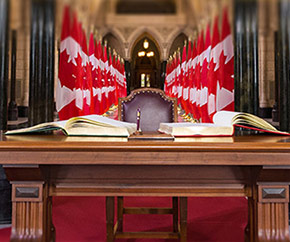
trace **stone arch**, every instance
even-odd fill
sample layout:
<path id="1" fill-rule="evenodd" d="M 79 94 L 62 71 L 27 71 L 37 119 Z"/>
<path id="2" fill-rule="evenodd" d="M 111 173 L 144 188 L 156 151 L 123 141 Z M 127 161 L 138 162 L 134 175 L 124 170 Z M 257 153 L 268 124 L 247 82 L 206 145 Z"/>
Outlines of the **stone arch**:
<path id="1" fill-rule="evenodd" d="M 160 54 L 160 59 L 163 55 L 163 51 L 161 47 L 162 45 L 162 38 L 159 34 L 158 32 L 153 29 L 149 29 L 145 27 L 143 28 L 139 28 L 134 31 L 129 37 L 127 41 L 128 43 L 128 54 L 130 59 L 132 55 L 132 52 L 136 44 L 141 39 L 146 36 L 152 40 L 158 49 L 158 50 Z"/>
<path id="2" fill-rule="evenodd" d="M 115 49 L 118 54 L 123 58 L 125 58 L 125 50 L 124 41 L 122 37 L 117 33 L 113 30 L 109 30 L 105 32 L 104 31 L 103 40 L 105 40 L 105 38 L 108 42 L 108 46 L 109 46 L 113 49 Z"/>
<path id="3" fill-rule="evenodd" d="M 144 73 L 148 74 L 150 77 L 150 87 L 161 88 L 160 77 L 160 71 L 161 59 L 160 48 L 157 43 L 151 35 L 147 33 L 144 33 L 137 37 L 132 46 L 130 55 L 131 65 L 131 89 L 141 87 L 141 74 Z M 146 56 L 142 56 L 144 57 L 138 55 L 139 51 L 142 51 L 146 53 L 152 52 L 155 54 L 149 58 Z M 145 39 L 149 42 L 149 46 L 147 50 L 142 46 Z"/>
<path id="4" fill-rule="evenodd" d="M 170 54 L 172 54 L 171 51 L 174 45 L 179 46 L 177 47 L 182 47 L 183 45 L 183 44 L 182 40 L 187 39 L 188 39 L 188 35 L 182 30 L 178 29 L 172 33 L 167 39 L 168 47 L 166 50 L 165 56 L 166 56 L 168 60 Z M 177 40 L 181 37 L 179 36 L 184 36 L 184 38 L 181 38 L 181 41 Z M 181 43 L 176 43 L 176 42 L 180 42 Z"/>

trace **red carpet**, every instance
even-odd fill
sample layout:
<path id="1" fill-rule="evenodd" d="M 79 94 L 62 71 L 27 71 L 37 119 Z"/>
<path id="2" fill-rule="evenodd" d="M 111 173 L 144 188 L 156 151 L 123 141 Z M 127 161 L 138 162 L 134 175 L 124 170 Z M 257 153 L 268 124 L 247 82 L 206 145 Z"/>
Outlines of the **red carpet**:
<path id="1" fill-rule="evenodd" d="M 188 241 L 191 242 L 244 242 L 244 231 L 247 221 L 247 200 L 244 198 L 188 198 Z M 94 241 L 101 242 L 105 241 L 106 228 L 105 219 L 105 197 L 55 197 L 53 205 L 53 219 L 56 230 L 56 242 L 87 242 Z M 125 220 L 124 229 L 128 231 L 147 230 L 162 230 L 166 231 L 171 229 L 171 216 L 163 215 L 126 215 Z M 140 198 L 135 198 L 125 199 L 125 205 L 135 206 L 170 206 L 171 199 L 167 198 Z M 10 229 L 2 229 L 0 232 L 0 242 L 9 241 Z M 149 241 L 160 242 L 162 241 L 169 242 L 177 240 L 167 240 L 129 239 L 127 240 L 116 240 L 122 242 L 142 242 Z"/>

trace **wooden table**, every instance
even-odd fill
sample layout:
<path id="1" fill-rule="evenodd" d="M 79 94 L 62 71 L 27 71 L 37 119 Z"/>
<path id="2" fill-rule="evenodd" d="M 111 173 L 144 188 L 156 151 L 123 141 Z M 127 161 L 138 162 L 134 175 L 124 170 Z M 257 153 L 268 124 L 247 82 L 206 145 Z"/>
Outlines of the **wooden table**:
<path id="1" fill-rule="evenodd" d="M 44 135 L 40 136 L 0 136 L 0 160 L 12 185 L 12 199 L 13 205 L 11 241 L 53 241 L 55 235 L 51 217 L 51 196 L 176 196 L 180 197 L 199 196 L 248 196 L 249 214 L 248 226 L 245 231 L 246 241 L 289 241 L 288 213 L 290 170 L 290 138 L 280 136 L 245 136 L 229 138 L 207 138 L 185 139 L 177 141 L 140 141 L 136 140 L 132 141 L 84 137 L 65 137 L 61 135 Z"/>

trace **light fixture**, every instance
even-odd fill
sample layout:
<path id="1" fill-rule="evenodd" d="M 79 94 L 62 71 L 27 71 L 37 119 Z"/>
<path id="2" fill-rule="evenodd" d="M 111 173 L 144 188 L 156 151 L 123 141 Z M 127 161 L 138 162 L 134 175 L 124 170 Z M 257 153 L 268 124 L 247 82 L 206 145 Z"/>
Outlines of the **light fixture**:
<path id="1" fill-rule="evenodd" d="M 148 49 L 149 45 L 149 43 L 146 38 L 143 43 L 143 45 L 144 49 Z"/>
<path id="2" fill-rule="evenodd" d="M 141 57 L 145 56 L 146 52 L 145 54 L 145 51 L 140 51 L 139 53 L 138 51 L 138 56 Z"/>
<path id="3" fill-rule="evenodd" d="M 152 51 L 151 51 L 147 53 L 147 57 L 153 57 L 154 56 L 154 52 Z"/>

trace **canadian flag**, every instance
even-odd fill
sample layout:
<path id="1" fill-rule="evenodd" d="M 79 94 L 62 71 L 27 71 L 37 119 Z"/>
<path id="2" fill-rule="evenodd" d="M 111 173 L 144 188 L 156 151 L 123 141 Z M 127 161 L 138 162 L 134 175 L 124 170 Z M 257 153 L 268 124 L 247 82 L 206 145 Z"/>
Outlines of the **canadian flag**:
<path id="1" fill-rule="evenodd" d="M 89 45 L 89 61 L 91 69 L 92 82 L 92 86 L 93 96 L 92 101 L 94 109 L 94 113 L 96 114 L 100 114 L 100 102 L 98 98 L 98 85 L 97 81 L 98 73 L 98 68 L 99 62 L 95 54 L 96 53 L 93 33 L 90 34 Z"/>
<path id="2" fill-rule="evenodd" d="M 190 98 L 190 91 L 192 80 L 192 54 L 193 54 L 191 46 L 192 46 L 191 40 L 189 40 L 188 45 L 188 49 L 187 54 L 188 52 L 187 59 L 187 85 L 183 94 L 184 96 L 185 104 L 186 102 L 187 113 L 192 113 Z"/>
<path id="3" fill-rule="evenodd" d="M 172 57 L 171 62 L 171 68 L 169 80 L 169 89 L 170 97 L 174 97 L 174 90 L 173 86 L 175 85 L 175 72 L 176 74 L 175 66 L 175 62 L 174 57 Z"/>
<path id="4" fill-rule="evenodd" d="M 196 41 L 194 41 L 193 46 L 192 53 L 191 72 L 191 83 L 189 84 L 190 88 L 189 92 L 190 94 L 190 98 L 189 96 L 190 102 L 190 109 L 194 119 L 197 119 L 197 114 L 199 113 L 196 104 L 196 94 L 197 90 L 196 85 L 196 68 L 198 60 L 198 58 L 196 46 Z"/>
<path id="5" fill-rule="evenodd" d="M 94 108 L 92 100 L 93 99 L 92 80 L 91 66 L 90 66 L 87 48 L 87 44 L 86 35 L 83 29 L 81 29 L 82 33 L 82 49 L 81 53 L 82 53 L 81 57 L 82 57 L 83 77 L 83 96 L 84 100 L 83 107 L 83 115 L 86 115 L 94 113 Z"/>
<path id="6" fill-rule="evenodd" d="M 127 86 L 125 72 L 125 68 L 124 61 L 123 58 L 120 64 L 120 75 L 122 86 L 122 91 L 121 93 L 122 97 L 126 97 L 127 95 Z"/>
<path id="7" fill-rule="evenodd" d="M 217 111 L 222 110 L 234 111 L 234 60 L 233 43 L 230 26 L 228 19 L 227 9 L 225 8 L 223 13 L 222 32 L 222 41 L 221 39 L 222 47 L 222 52 L 220 56 L 219 80 L 217 84 L 217 88 L 216 105 Z"/>
<path id="8" fill-rule="evenodd" d="M 187 56 L 186 49 L 186 45 L 185 43 L 183 48 L 182 55 L 181 72 L 181 81 L 180 79 L 181 85 L 181 96 L 180 98 L 181 102 L 181 106 L 186 113 L 188 113 L 188 112 L 186 104 L 186 100 L 185 102 L 184 98 L 187 98 L 186 91 L 188 92 L 188 73 Z"/>
<path id="9" fill-rule="evenodd" d="M 170 87 L 171 91 L 171 97 L 176 97 L 177 90 L 176 79 L 176 54 L 173 55 L 172 65 L 171 80 L 171 89 Z"/>
<path id="10" fill-rule="evenodd" d="M 76 14 L 74 14 L 74 19 L 73 24 L 74 25 L 70 26 L 70 15 L 69 8 L 65 6 L 64 13 L 62 31 L 61 37 L 60 50 L 59 72 L 59 76 L 57 84 L 56 99 L 56 108 L 59 115 L 59 119 L 62 120 L 68 119 L 72 117 L 77 116 L 82 114 L 83 106 L 83 97 L 82 86 L 83 76 L 81 50 L 81 38 L 78 24 Z"/>
<path id="11" fill-rule="evenodd" d="M 83 90 L 83 78 L 84 74 L 83 63 L 83 54 L 81 46 L 82 44 L 82 30 L 81 23 L 78 22 L 76 13 L 74 13 L 73 25 L 71 31 L 71 35 L 73 39 L 77 42 L 77 47 L 78 49 L 76 61 L 77 65 L 76 66 L 72 66 L 73 76 L 74 78 L 75 76 L 75 105 L 78 111 L 78 116 L 82 116 L 83 114 L 84 97 Z"/>
<path id="12" fill-rule="evenodd" d="M 102 101 L 102 80 L 101 63 L 101 43 L 100 39 L 99 41 L 96 41 L 95 46 L 95 53 L 97 68 L 97 75 L 96 79 L 97 85 L 96 94 L 98 99 L 99 107 L 99 114 L 103 114 Z"/>
<path id="13" fill-rule="evenodd" d="M 119 89 L 117 79 L 117 57 L 114 51 L 113 56 L 112 64 L 113 68 L 113 74 L 112 72 L 113 77 L 113 81 L 115 89 L 114 93 L 115 97 L 114 102 L 115 105 L 118 105 L 119 93 Z"/>
<path id="14" fill-rule="evenodd" d="M 211 43 L 212 49 L 211 47 L 210 59 L 209 70 L 208 74 L 209 86 L 208 107 L 208 112 L 211 122 L 212 122 L 213 115 L 216 113 L 216 100 L 217 86 L 219 67 L 219 61 L 222 50 L 222 44 L 220 41 L 219 31 L 218 26 L 218 17 L 216 17 L 214 21 L 213 32 L 212 40 Z"/>
<path id="15" fill-rule="evenodd" d="M 172 92 L 173 76 L 173 62 L 171 58 L 171 56 L 167 63 L 166 68 L 166 74 L 167 72 L 166 76 L 164 90 L 167 96 L 173 97 L 172 96 Z"/>
<path id="16" fill-rule="evenodd" d="M 72 76 L 71 67 L 72 63 L 71 58 L 72 60 L 71 53 L 70 46 L 70 11 L 67 5 L 64 10 L 62 28 L 60 48 L 59 67 L 58 79 L 57 83 L 56 92 L 56 107 L 60 120 L 64 120 L 69 118 L 74 115 L 73 111 L 71 107 L 75 105 L 72 103 L 74 100 L 74 91 L 73 93 L 74 85 L 74 80 Z"/>
<path id="17" fill-rule="evenodd" d="M 115 88 L 113 78 L 113 68 L 112 55 L 110 50 L 109 52 L 109 75 L 108 79 L 109 87 L 109 106 L 114 105 L 115 101 Z"/>
<path id="18" fill-rule="evenodd" d="M 105 98 L 105 93 L 103 77 L 103 56 L 102 58 L 103 54 L 101 40 L 99 40 L 97 46 L 97 59 L 99 60 L 98 71 L 98 96 L 100 103 L 100 114 L 103 114 L 104 112 L 104 102 L 106 101 Z"/>
<path id="19" fill-rule="evenodd" d="M 168 97 L 168 82 L 169 68 L 169 61 L 168 59 L 166 66 L 165 78 L 164 87 L 164 92 Z"/>
<path id="20" fill-rule="evenodd" d="M 181 66 L 181 59 L 180 50 L 178 50 L 177 55 L 177 98 L 178 104 L 181 104 L 182 92 L 182 86 L 183 72 Z"/>
<path id="21" fill-rule="evenodd" d="M 172 89 L 174 81 L 174 74 L 175 76 L 174 67 L 174 63 L 172 57 L 169 62 L 169 73 L 167 81 L 168 80 L 167 86 L 168 90 L 168 96 L 173 97 L 173 91 Z"/>
<path id="22" fill-rule="evenodd" d="M 208 103 L 208 89 L 209 85 L 208 80 L 208 65 L 210 61 L 211 42 L 210 35 L 210 25 L 208 24 L 207 26 L 204 51 L 203 50 L 202 57 L 202 63 L 201 82 L 200 102 L 200 105 L 201 119 L 203 123 L 209 123 L 210 119 L 208 113 L 208 107 L 207 109 Z"/>
<path id="23" fill-rule="evenodd" d="M 107 46 L 105 43 L 103 51 L 101 52 L 102 54 L 102 99 L 103 113 L 105 113 L 108 109 L 109 108 L 108 105 L 109 105 L 108 100 L 108 77 L 107 79 L 108 73 L 108 67 L 107 50 Z M 101 49 L 102 51 L 102 48 Z"/>
<path id="24" fill-rule="evenodd" d="M 198 56 L 198 60 L 196 69 L 195 73 L 196 87 L 196 105 L 197 109 L 196 118 L 198 120 L 200 120 L 201 116 L 200 104 L 201 88 L 201 75 L 203 58 L 204 44 L 203 29 L 199 35 L 197 47 Z"/>

